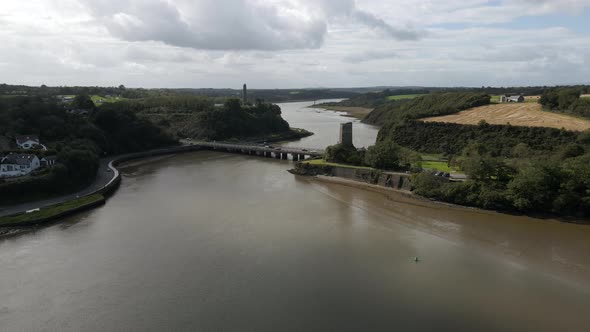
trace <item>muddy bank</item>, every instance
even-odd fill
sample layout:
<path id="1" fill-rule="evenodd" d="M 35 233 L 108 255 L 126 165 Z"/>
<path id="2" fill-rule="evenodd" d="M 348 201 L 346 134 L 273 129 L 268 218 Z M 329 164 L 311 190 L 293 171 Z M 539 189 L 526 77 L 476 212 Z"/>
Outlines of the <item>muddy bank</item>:
<path id="1" fill-rule="evenodd" d="M 345 116 L 356 118 L 361 120 L 365 118 L 365 117 L 374 110 L 370 108 L 357 107 L 335 106 L 315 105 L 314 108 L 319 108 L 331 111 L 347 113 L 342 116 Z"/>

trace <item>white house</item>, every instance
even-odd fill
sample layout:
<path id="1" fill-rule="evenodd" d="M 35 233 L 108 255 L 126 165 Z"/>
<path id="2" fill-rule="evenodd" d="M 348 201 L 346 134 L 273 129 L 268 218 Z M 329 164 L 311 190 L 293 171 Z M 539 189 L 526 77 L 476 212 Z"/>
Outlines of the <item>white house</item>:
<path id="1" fill-rule="evenodd" d="M 521 103 L 525 101 L 525 99 L 523 95 L 510 95 L 506 94 L 508 95 L 502 95 L 500 99 L 501 103 Z"/>
<path id="2" fill-rule="evenodd" d="M 41 165 L 39 158 L 35 155 L 31 154 L 14 154 L 12 153 L 0 159 L 0 177 L 15 177 L 22 176 L 26 175 L 39 168 Z"/>
<path id="3" fill-rule="evenodd" d="M 40 146 L 40 141 L 37 135 L 28 135 L 26 136 L 17 136 L 16 139 L 16 143 L 20 149 L 25 149 L 27 150 L 35 147 L 36 146 Z"/>

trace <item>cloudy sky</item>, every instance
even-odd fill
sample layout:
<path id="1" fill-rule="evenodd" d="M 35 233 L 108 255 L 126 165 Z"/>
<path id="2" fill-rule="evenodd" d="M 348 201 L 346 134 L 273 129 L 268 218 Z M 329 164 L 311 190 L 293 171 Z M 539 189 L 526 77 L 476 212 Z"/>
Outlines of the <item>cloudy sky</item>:
<path id="1" fill-rule="evenodd" d="M 389 85 L 470 86 L 544 85 L 590 83 L 590 0 L 229 0 L 0 0 L 0 83 L 39 85 L 124 85 L 134 87 L 238 87 L 244 82 L 255 88 L 337 87 Z"/>

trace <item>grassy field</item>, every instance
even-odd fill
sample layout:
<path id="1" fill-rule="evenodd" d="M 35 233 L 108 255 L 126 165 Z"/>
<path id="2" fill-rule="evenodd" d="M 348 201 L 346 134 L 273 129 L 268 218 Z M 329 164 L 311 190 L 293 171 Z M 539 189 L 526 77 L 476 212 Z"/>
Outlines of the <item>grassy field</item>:
<path id="1" fill-rule="evenodd" d="M 342 164 L 328 162 L 322 159 L 313 159 L 315 160 L 302 161 L 311 165 L 326 166 L 340 167 L 344 168 L 359 169 L 372 170 L 372 168 L 370 167 L 357 166 Z"/>
<path id="2" fill-rule="evenodd" d="M 447 172 L 449 173 L 458 171 L 458 169 L 451 167 L 449 167 L 446 161 L 423 161 L 422 164 L 422 168 L 424 169 L 428 169 L 435 170 L 443 172 Z"/>
<path id="3" fill-rule="evenodd" d="M 411 94 L 409 95 L 399 95 L 391 96 L 387 97 L 388 100 L 393 101 L 407 99 L 413 99 L 422 96 L 426 95 L 424 94 Z"/>
<path id="4" fill-rule="evenodd" d="M 95 105 L 99 105 L 103 103 L 108 103 L 126 100 L 126 98 L 120 97 L 114 97 L 112 96 L 108 98 L 102 96 L 96 95 L 92 95 L 91 98 Z M 69 97 L 74 98 L 77 96 L 73 95 L 64 95 L 64 97 Z M 102 101 L 102 102 L 99 101 L 103 100 Z"/>
<path id="5" fill-rule="evenodd" d="M 506 103 L 502 104 L 495 104 L 479 107 L 454 114 L 444 116 L 425 118 L 421 121 L 432 122 L 440 122 L 477 125 L 482 119 L 491 124 L 510 124 L 515 126 L 546 127 L 576 131 L 582 131 L 590 129 L 590 120 L 582 119 L 566 115 L 548 112 L 543 111 L 541 105 L 537 103 Z"/>
<path id="6" fill-rule="evenodd" d="M 51 206 L 43 208 L 39 211 L 15 216 L 0 217 L 0 225 L 7 224 L 24 223 L 30 221 L 47 218 L 53 217 L 70 210 L 89 204 L 98 202 L 105 199 L 103 196 L 99 194 L 83 197 L 70 201 L 64 203 Z"/>
<path id="7" fill-rule="evenodd" d="M 585 95 L 581 95 L 581 98 L 590 98 L 590 94 L 583 94 Z"/>
<path id="8" fill-rule="evenodd" d="M 96 105 L 102 104 L 100 102 L 102 99 L 102 103 L 103 103 L 110 103 L 124 100 L 127 98 L 118 97 L 114 97 L 112 96 L 108 98 L 96 95 L 91 96 L 91 98 Z"/>

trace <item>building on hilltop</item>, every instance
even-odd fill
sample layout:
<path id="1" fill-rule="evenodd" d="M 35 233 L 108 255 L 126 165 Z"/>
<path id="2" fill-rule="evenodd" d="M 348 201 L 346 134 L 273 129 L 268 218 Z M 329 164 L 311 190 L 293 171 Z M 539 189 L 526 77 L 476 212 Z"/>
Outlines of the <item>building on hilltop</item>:
<path id="1" fill-rule="evenodd" d="M 338 143 L 344 146 L 353 146 L 353 125 L 352 121 L 347 123 L 342 123 L 340 126 L 340 136 L 339 141 Z"/>
<path id="2" fill-rule="evenodd" d="M 500 97 L 500 102 L 503 103 L 521 103 L 525 101 L 525 99 L 523 95 L 522 94 L 518 95 L 505 94 Z"/>
<path id="3" fill-rule="evenodd" d="M 31 154 L 14 154 L 12 153 L 0 159 L 0 177 L 15 177 L 22 176 L 26 175 L 39 168 L 41 165 L 39 158 L 35 155 Z"/>
<path id="4" fill-rule="evenodd" d="M 40 146 L 40 141 L 37 135 L 26 135 L 24 136 L 17 136 L 16 138 L 16 142 L 17 146 L 21 149 L 26 149 L 26 150 L 34 148 L 37 146 Z"/>

